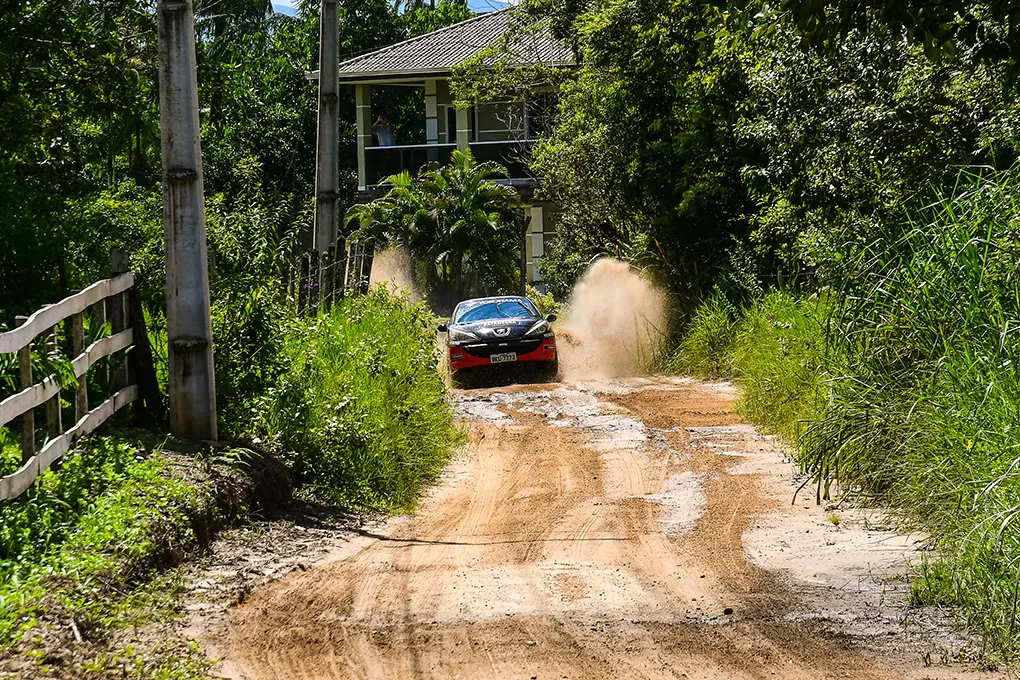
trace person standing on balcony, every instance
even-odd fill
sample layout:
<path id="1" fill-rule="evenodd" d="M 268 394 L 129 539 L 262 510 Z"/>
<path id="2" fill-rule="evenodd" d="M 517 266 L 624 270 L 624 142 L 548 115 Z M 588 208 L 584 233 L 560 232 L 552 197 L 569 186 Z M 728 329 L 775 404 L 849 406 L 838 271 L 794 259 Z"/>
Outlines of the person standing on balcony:
<path id="1" fill-rule="evenodd" d="M 388 118 L 385 114 L 380 114 L 375 122 L 372 126 L 372 130 L 376 133 L 378 140 L 378 146 L 395 146 L 395 140 L 393 127 Z"/>

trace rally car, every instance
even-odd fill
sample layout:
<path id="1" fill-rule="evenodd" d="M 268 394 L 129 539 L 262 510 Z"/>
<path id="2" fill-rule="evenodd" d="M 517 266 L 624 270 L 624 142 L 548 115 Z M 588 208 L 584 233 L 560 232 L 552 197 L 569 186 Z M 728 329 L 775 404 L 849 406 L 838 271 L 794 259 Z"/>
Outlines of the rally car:
<path id="1" fill-rule="evenodd" d="M 463 376 L 468 369 L 497 365 L 523 366 L 526 362 L 529 367 L 537 368 L 545 378 L 554 378 L 558 370 L 558 361 L 555 337 L 551 324 L 556 319 L 555 315 L 542 316 L 533 302 L 522 295 L 471 299 L 460 302 L 454 310 L 449 323 L 439 325 L 439 331 L 447 333 L 449 367 L 454 377 Z"/>

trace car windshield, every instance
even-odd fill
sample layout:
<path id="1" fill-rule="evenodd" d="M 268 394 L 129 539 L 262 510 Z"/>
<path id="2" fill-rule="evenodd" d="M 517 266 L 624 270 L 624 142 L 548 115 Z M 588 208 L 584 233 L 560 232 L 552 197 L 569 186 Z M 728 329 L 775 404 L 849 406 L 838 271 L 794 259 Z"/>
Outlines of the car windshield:
<path id="1" fill-rule="evenodd" d="M 519 319 L 534 318 L 538 314 L 521 300 L 513 299 L 502 299 L 481 302 L 468 306 L 458 312 L 454 319 L 453 323 L 470 323 L 494 319 Z"/>

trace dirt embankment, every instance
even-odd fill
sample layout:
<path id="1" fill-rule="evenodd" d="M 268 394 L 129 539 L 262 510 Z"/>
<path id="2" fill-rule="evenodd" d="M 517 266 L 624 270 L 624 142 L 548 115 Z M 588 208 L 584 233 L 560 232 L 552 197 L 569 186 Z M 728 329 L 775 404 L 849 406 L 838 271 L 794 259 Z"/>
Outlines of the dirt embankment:
<path id="1" fill-rule="evenodd" d="M 904 627 L 903 583 L 894 579 L 914 550 L 911 538 L 868 529 L 863 520 L 847 511 L 838 527 L 820 507 L 788 504 L 795 483 L 778 447 L 731 413 L 732 388 L 677 380 L 629 379 L 571 386 L 533 386 L 459 393 L 458 411 L 474 432 L 474 445 L 415 516 L 368 529 L 339 551 L 252 592 L 207 639 L 228 657 L 222 672 L 242 678 L 823 678 L 980 677 L 958 667 L 925 668 L 924 659 L 954 656 L 959 643 L 922 617 Z"/>

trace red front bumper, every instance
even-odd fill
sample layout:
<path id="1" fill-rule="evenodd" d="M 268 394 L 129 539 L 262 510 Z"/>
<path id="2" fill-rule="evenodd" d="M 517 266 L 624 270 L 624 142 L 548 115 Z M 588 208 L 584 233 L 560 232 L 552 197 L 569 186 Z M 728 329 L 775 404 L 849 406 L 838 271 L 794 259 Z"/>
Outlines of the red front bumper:
<path id="1" fill-rule="evenodd" d="M 461 347 L 448 347 L 449 364 L 451 372 L 473 367 L 493 365 L 489 357 L 477 357 L 470 354 Z M 529 361 L 556 361 L 556 351 L 555 338 L 547 338 L 534 350 L 524 354 L 518 354 L 516 362 Z M 508 362 L 494 365 L 511 365 L 515 362 Z"/>

